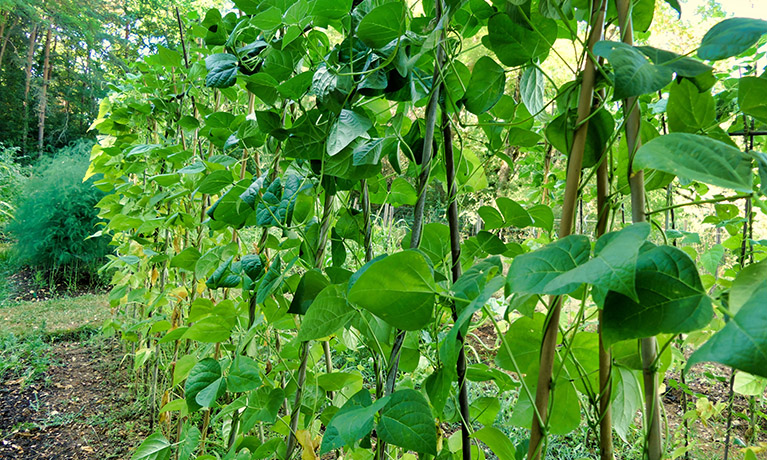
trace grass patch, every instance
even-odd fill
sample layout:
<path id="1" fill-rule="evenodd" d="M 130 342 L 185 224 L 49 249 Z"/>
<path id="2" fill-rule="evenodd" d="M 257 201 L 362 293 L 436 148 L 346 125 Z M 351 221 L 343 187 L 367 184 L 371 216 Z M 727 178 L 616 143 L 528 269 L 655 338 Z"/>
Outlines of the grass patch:
<path id="1" fill-rule="evenodd" d="M 76 297 L 65 297 L 52 299 L 44 301 L 26 301 L 10 304 L 0 305 L 0 337 L 10 334 L 19 335 L 25 335 L 37 333 L 54 335 L 74 331 L 87 326 L 98 327 L 111 317 L 108 301 L 106 294 L 87 294 Z"/>

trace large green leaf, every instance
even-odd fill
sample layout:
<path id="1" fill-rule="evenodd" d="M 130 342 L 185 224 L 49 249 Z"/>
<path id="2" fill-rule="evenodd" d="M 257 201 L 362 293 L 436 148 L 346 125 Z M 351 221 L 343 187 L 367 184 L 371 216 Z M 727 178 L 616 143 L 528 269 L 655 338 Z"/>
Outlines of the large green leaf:
<path id="1" fill-rule="evenodd" d="M 473 433 L 472 437 L 478 439 L 488 446 L 499 460 L 514 460 L 516 457 L 516 450 L 514 445 L 506 434 L 497 428 L 490 426 L 486 426 L 481 429 Z"/>
<path id="2" fill-rule="evenodd" d="M 338 119 L 331 128 L 327 142 L 327 153 L 331 156 L 335 155 L 341 151 L 359 137 L 368 137 L 366 133 L 372 127 L 372 123 L 366 116 L 350 110 L 343 109 Z"/>
<path id="3" fill-rule="evenodd" d="M 637 295 L 635 285 L 635 272 L 637 265 L 637 259 L 640 248 L 645 242 L 650 232 L 650 225 L 646 223 L 640 223 L 631 225 L 621 230 L 603 235 L 598 241 L 595 247 L 595 256 L 587 262 L 559 276 L 547 285 L 548 290 L 558 291 L 569 286 L 585 283 L 597 285 L 602 289 L 618 292 L 632 299 L 637 300 Z"/>
<path id="4" fill-rule="evenodd" d="M 614 70 L 614 100 L 623 99 L 644 94 L 653 93 L 663 88 L 671 79 L 674 71 L 670 67 L 653 65 L 644 54 L 632 46 L 620 42 L 600 41 L 594 47 L 594 53 L 609 60 Z"/>
<path id="5" fill-rule="evenodd" d="M 767 32 L 767 21 L 748 18 L 727 18 L 714 26 L 704 35 L 697 55 L 702 59 L 711 60 L 719 60 L 738 55 L 752 46 Z"/>
<path id="6" fill-rule="evenodd" d="M 747 266 L 738 274 L 730 289 L 729 296 L 729 309 L 732 313 L 737 314 L 741 307 L 750 299 L 752 295 L 767 278 L 767 258 L 758 263 Z"/>
<path id="7" fill-rule="evenodd" d="M 581 418 L 580 405 L 578 395 L 573 383 L 561 376 L 555 383 L 556 390 L 553 396 L 552 409 L 548 420 L 550 433 L 558 435 L 565 435 L 578 428 Z M 533 403 L 528 396 L 527 391 L 520 391 L 518 399 L 511 416 L 510 423 L 515 426 L 530 428 L 534 417 Z M 532 394 L 535 395 L 537 385 L 536 380 L 538 375 L 524 377 Z"/>
<path id="8" fill-rule="evenodd" d="M 635 169 L 651 168 L 667 172 L 688 179 L 742 192 L 751 192 L 753 182 L 750 157 L 736 148 L 722 142 L 698 135 L 685 133 L 672 133 L 654 139 L 643 145 L 637 152 L 634 162 Z"/>
<path id="9" fill-rule="evenodd" d="M 360 22 L 357 28 L 357 37 L 370 48 L 382 48 L 392 41 L 400 37 L 404 31 L 405 27 L 405 11 L 403 3 L 399 2 L 390 2 L 377 7 L 365 15 Z"/>
<path id="10" fill-rule="evenodd" d="M 760 121 L 767 123 L 767 79 L 760 77 L 744 77 L 739 80 L 738 93 L 738 102 L 742 112 L 752 116 Z"/>
<path id="11" fill-rule="evenodd" d="M 576 283 L 553 290 L 546 288 L 550 281 L 586 262 L 589 258 L 591 247 L 587 236 L 580 235 L 570 235 L 547 245 L 535 251 L 517 256 L 513 261 L 509 269 L 507 281 L 512 292 L 523 294 L 565 294 L 575 289 L 581 283 Z"/>
<path id="12" fill-rule="evenodd" d="M 505 335 L 508 346 L 501 346 L 496 354 L 495 363 L 499 368 L 512 372 L 520 371 L 525 374 L 537 374 L 540 357 L 540 344 L 545 323 L 545 315 L 538 313 L 534 313 L 533 317 L 522 316 L 511 323 Z"/>
<path id="13" fill-rule="evenodd" d="M 464 96 L 466 109 L 472 113 L 478 115 L 490 110 L 500 99 L 503 94 L 505 86 L 505 72 L 493 59 L 487 56 L 482 56 L 475 64 Z"/>
<path id="14" fill-rule="evenodd" d="M 226 319 L 217 315 L 213 315 L 195 322 L 184 334 L 183 338 L 205 343 L 216 343 L 225 341 L 230 337 L 232 326 Z"/>
<path id="15" fill-rule="evenodd" d="M 167 460 L 170 458 L 172 445 L 163 435 L 161 432 L 156 432 L 145 439 L 132 455 L 131 460 Z"/>
<path id="16" fill-rule="evenodd" d="M 696 133 L 712 126 L 716 121 L 716 104 L 712 95 L 708 91 L 701 93 L 694 84 L 686 78 L 676 83 L 672 83 L 667 106 L 668 125 L 672 132 L 679 132 Z"/>
<path id="17" fill-rule="evenodd" d="M 332 450 L 341 448 L 346 445 L 351 445 L 371 432 L 373 428 L 375 415 L 388 401 L 388 397 L 382 398 L 373 403 L 368 389 L 362 389 L 351 397 L 336 413 L 328 422 L 319 453 L 324 454 Z"/>
<path id="18" fill-rule="evenodd" d="M 614 366 L 612 376 L 612 400 L 611 404 L 613 417 L 613 425 L 617 434 L 625 441 L 627 440 L 630 428 L 635 419 L 642 402 L 642 392 L 640 383 L 637 377 L 637 372 L 621 366 Z"/>
<path id="19" fill-rule="evenodd" d="M 219 53 L 208 56 L 204 62 L 208 71 L 205 84 L 209 87 L 220 88 L 226 88 L 234 85 L 236 81 L 238 70 L 238 60 L 235 56 L 225 53 Z"/>
<path id="20" fill-rule="evenodd" d="M 392 394 L 391 398 L 380 412 L 380 417 L 376 430 L 381 440 L 393 445 L 418 452 L 437 455 L 437 438 L 435 421 L 427 401 L 419 392 L 411 389 L 402 389 Z"/>
<path id="21" fill-rule="evenodd" d="M 751 296 L 741 307 L 737 314 L 728 321 L 722 329 L 692 354 L 687 363 L 687 369 L 697 363 L 709 361 L 718 362 L 739 370 L 763 377 L 767 377 L 767 321 L 767 311 L 764 306 L 767 302 L 767 282 L 763 282 L 760 286 L 753 291 Z"/>
<path id="22" fill-rule="evenodd" d="M 421 241 L 419 246 L 419 250 L 424 252 L 429 258 L 435 266 L 439 267 L 445 259 L 450 253 L 450 231 L 448 226 L 442 223 L 437 222 L 433 222 L 423 226 Z M 411 232 L 402 240 L 402 246 L 405 250 L 410 248 Z"/>
<path id="23" fill-rule="evenodd" d="M 701 75 L 712 70 L 712 68 L 695 59 L 679 55 L 669 51 L 663 50 L 648 46 L 637 46 L 636 48 L 652 60 L 655 65 L 662 66 L 672 69 L 678 75 L 682 77 L 693 78 Z"/>
<path id="24" fill-rule="evenodd" d="M 185 390 L 185 397 L 190 413 L 198 410 L 202 407 L 212 407 L 216 399 L 224 392 L 226 388 L 219 363 L 214 358 L 205 358 L 196 364 L 192 369 L 186 381 Z"/>
<path id="25" fill-rule="evenodd" d="M 532 16 L 532 27 L 522 25 L 511 18 L 508 14 L 498 13 L 489 18 L 488 25 L 488 36 L 482 41 L 486 46 L 494 51 L 499 60 L 507 66 L 513 67 L 522 65 L 537 59 L 544 61 L 557 37 L 557 24 L 554 20 L 540 16 Z"/>
<path id="26" fill-rule="evenodd" d="M 248 356 L 237 355 L 231 365 L 226 381 L 229 391 L 237 393 L 250 391 L 256 389 L 261 385 L 260 370 L 257 362 Z"/>
<path id="27" fill-rule="evenodd" d="M 711 302 L 702 285 L 694 262 L 683 250 L 670 246 L 658 246 L 642 252 L 639 256 L 636 267 L 636 287 L 638 302 L 632 300 L 626 296 L 612 291 L 606 297 L 603 314 L 603 336 L 606 346 L 621 340 L 649 337 L 662 333 L 678 334 L 703 328 L 711 319 L 713 314 Z"/>
<path id="28" fill-rule="evenodd" d="M 397 328 L 407 330 L 419 330 L 431 321 L 435 297 L 437 290 L 431 268 L 423 254 L 414 250 L 407 250 L 387 256 L 363 268 L 357 273 L 358 278 L 354 278 L 347 297 L 350 302 L 369 311 Z"/>
<path id="29" fill-rule="evenodd" d="M 303 341 L 314 340 L 329 336 L 344 327 L 354 316 L 355 310 L 348 305 L 345 296 L 344 287 L 339 285 L 329 285 L 319 292 L 307 311 L 301 324 L 297 339 Z"/>
<path id="30" fill-rule="evenodd" d="M 533 219 L 528 212 L 517 202 L 509 198 L 503 197 L 498 197 L 496 201 L 497 210 L 490 206 L 481 206 L 478 212 L 485 224 L 485 228 L 490 229 L 497 229 L 512 226 L 518 228 L 524 228 L 533 224 Z"/>

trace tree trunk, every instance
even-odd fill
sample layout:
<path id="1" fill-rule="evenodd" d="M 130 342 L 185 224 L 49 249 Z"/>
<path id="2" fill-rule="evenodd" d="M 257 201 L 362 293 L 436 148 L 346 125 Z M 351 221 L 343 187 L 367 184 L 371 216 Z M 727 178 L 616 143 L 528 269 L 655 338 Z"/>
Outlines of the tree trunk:
<path id="1" fill-rule="evenodd" d="M 31 80 L 31 72 L 34 56 L 35 48 L 37 41 L 37 33 L 39 25 L 34 24 L 30 33 L 29 45 L 25 72 L 26 76 L 23 106 L 24 111 L 23 115 L 22 138 L 22 153 L 26 153 L 26 148 L 28 133 L 28 119 L 29 115 L 28 102 L 28 98 L 30 90 Z"/>
<path id="2" fill-rule="evenodd" d="M 7 29 L 7 33 L 5 33 L 6 27 L 5 20 L 0 27 L 0 40 L 2 40 L 2 44 L 0 47 L 0 69 L 1 71 L 7 45 L 10 38 L 15 28 L 19 21 L 18 17 L 14 19 L 13 23 Z"/>
<path id="3" fill-rule="evenodd" d="M 45 124 L 47 104 L 47 90 L 49 82 L 50 72 L 50 56 L 52 29 L 50 25 L 47 31 L 45 44 L 43 73 L 43 82 L 40 95 L 39 111 L 38 140 L 38 154 L 41 159 L 43 155 L 43 145 L 45 130 Z"/>

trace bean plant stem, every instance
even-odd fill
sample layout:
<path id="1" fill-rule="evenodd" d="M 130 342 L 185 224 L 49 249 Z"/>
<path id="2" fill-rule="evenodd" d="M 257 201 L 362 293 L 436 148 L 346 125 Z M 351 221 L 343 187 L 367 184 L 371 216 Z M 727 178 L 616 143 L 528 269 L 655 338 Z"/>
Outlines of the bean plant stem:
<path id="1" fill-rule="evenodd" d="M 446 179 L 448 191 L 448 205 L 447 210 L 450 235 L 452 281 L 455 283 L 461 276 L 461 262 L 460 231 L 458 218 L 457 197 L 457 190 L 455 182 L 455 170 L 451 126 L 445 105 L 442 105 L 442 124 L 446 174 Z M 470 410 L 466 377 L 466 358 L 463 333 L 458 332 L 457 339 L 461 345 L 456 366 L 459 390 L 459 409 L 461 416 L 462 460 L 471 460 L 470 419 Z M 453 319 L 457 320 L 457 310 L 453 301 L 452 308 Z"/>
<path id="2" fill-rule="evenodd" d="M 298 370 L 297 387 L 290 420 L 289 431 L 286 443 L 286 453 L 285 458 L 289 459 L 296 445 L 296 439 L 295 434 L 297 429 L 306 377 L 306 373 L 309 355 L 309 346 L 310 342 L 306 341 L 301 343 L 300 356 L 301 361 Z M 333 194 L 326 189 L 323 207 L 323 215 L 321 223 L 318 246 L 316 250 L 314 262 L 316 268 L 322 267 L 324 258 L 324 253 L 327 240 L 331 214 L 332 214 Z M 326 358 L 329 354 L 329 348 L 326 353 Z"/>
<path id="3" fill-rule="evenodd" d="M 657 374 L 654 364 L 658 355 L 657 339 L 652 337 L 640 339 L 645 393 L 645 424 L 647 432 L 647 438 L 645 454 L 649 460 L 659 460 L 662 456 L 662 445 L 660 419 L 660 406 L 657 381 Z M 632 171 L 633 157 L 641 145 L 640 126 L 640 114 L 636 97 L 631 97 L 623 100 L 624 116 L 626 120 L 625 128 L 629 160 L 628 176 L 631 193 L 632 219 L 634 223 L 646 222 L 644 175 L 642 170 Z M 633 29 L 631 15 L 631 6 L 629 0 L 616 0 L 622 42 L 633 46 Z"/>
<path id="4" fill-rule="evenodd" d="M 566 184 L 559 231 L 559 237 L 562 238 L 571 234 L 574 221 L 583 158 L 592 106 L 596 73 L 596 67 L 590 53 L 584 64 L 577 116 L 576 128 L 568 164 Z M 528 460 L 540 460 L 548 417 L 548 411 L 556 346 L 562 303 L 561 298 L 553 302 L 544 332 L 540 356 L 540 365 L 535 398 L 535 405 L 540 418 L 533 416 L 531 435 L 528 452 Z M 596 1 L 590 22 L 591 26 L 588 43 L 589 51 L 593 51 L 594 45 L 603 37 L 604 19 L 606 4 L 598 5 Z"/>

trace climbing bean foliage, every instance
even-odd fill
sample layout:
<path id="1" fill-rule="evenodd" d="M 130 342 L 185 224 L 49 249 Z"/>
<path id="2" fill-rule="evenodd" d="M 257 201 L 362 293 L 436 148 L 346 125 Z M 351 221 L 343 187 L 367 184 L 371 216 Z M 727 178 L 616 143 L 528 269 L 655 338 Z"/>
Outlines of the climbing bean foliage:
<path id="1" fill-rule="evenodd" d="M 615 432 L 626 440 L 642 399 L 636 338 L 658 337 L 662 346 L 656 367 L 663 371 L 673 363 L 670 340 L 683 332 L 702 344 L 686 364 L 713 360 L 763 379 L 767 366 L 764 264 L 729 268 L 722 281 L 700 271 L 712 253 L 665 244 L 694 236 L 652 222 L 626 225 L 613 219 L 612 230 L 596 240 L 583 233 L 556 240 L 553 233 L 561 195 L 546 176 L 527 201 L 498 195 L 477 210 L 484 227 L 474 235 L 459 235 L 460 258 L 451 261 L 451 229 L 442 218 L 425 223 L 415 245 L 409 232 L 394 249 L 381 243 L 393 226 L 380 218 L 388 207 L 410 210 L 428 190 L 445 190 L 454 173 L 445 163 L 445 127 L 452 129 L 457 202 L 488 187 L 486 168 L 502 160 L 514 167 L 513 148 L 539 169 L 549 145 L 556 149 L 551 175 L 561 177 L 573 143 L 579 78 L 554 88 L 539 64 L 556 57 L 552 47 L 557 38 L 581 44 L 590 15 L 589 2 L 449 0 L 441 3 L 368 0 L 235 0 L 236 9 L 179 17 L 184 42 L 138 61 L 103 102 L 92 126 L 100 135 L 88 173 L 107 194 L 98 205 L 117 251 L 107 266 L 116 270 L 109 302 L 120 314 L 107 326 L 132 345 L 134 367 L 146 380 L 157 430 L 136 449 L 133 459 L 203 458 L 260 459 L 300 455 L 307 460 L 332 452 L 355 458 L 410 455 L 450 458 L 461 451 L 441 428 L 459 422 L 457 365 L 463 336 L 489 320 L 498 327 L 499 346 L 486 362 L 469 358 L 466 384 L 497 390 L 471 403 L 472 438 L 502 458 L 521 458 L 525 453 L 494 423 L 502 401 L 515 401 L 509 424 L 530 428 L 543 331 L 549 303 L 564 299 L 575 311 L 560 323 L 548 433 L 564 434 L 597 421 L 599 337 L 595 329 L 597 311 L 603 311 L 603 340 L 613 353 L 612 394 Z M 754 54 L 767 28 L 763 21 L 729 19 L 712 28 L 694 58 L 650 47 L 602 41 L 593 50 L 601 58 L 599 86 L 607 90 L 590 122 L 583 163 L 582 197 L 593 197 L 592 173 L 601 162 L 609 164 L 611 209 L 627 205 L 628 165 L 644 169 L 650 199 L 672 184 L 699 196 L 711 187 L 738 192 L 761 210 L 767 164 L 764 154 L 738 148 L 724 129 L 744 129 L 741 117 L 767 123 L 767 80 L 759 75 L 738 78 L 712 72 L 711 61 Z M 643 113 L 641 150 L 630 155 L 620 131 L 624 122 L 616 100 L 636 96 Z M 727 227 L 735 238 L 743 224 L 734 205 L 720 204 L 710 221 Z M 633 11 L 635 28 L 643 32 L 652 24 L 653 3 L 640 0 Z M 506 306 L 503 320 L 487 307 L 493 296 Z M 385 391 L 384 380 L 393 369 L 395 391 Z M 450 277 L 455 262 L 464 274 Z M 607 23 L 618 22 L 611 5 Z M 740 240 L 727 243 L 734 254 Z"/>

